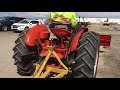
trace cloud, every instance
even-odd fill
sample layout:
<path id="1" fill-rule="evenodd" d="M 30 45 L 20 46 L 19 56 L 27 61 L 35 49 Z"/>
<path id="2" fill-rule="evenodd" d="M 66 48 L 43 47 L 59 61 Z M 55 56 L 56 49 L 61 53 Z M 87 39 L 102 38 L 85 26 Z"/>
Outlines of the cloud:
<path id="1" fill-rule="evenodd" d="M 0 12 L 0 16 L 16 16 L 30 18 L 49 18 L 49 13 L 51 12 Z M 120 18 L 120 12 L 76 12 L 77 17 L 80 17 L 78 16 L 83 17 L 106 17 L 111 18 L 109 17 L 116 18 Z"/>
<path id="2" fill-rule="evenodd" d="M 42 18 L 46 18 L 49 14 L 48 12 L 15 12 L 15 15 L 18 16 L 25 17 L 29 17 L 38 18 L 38 17 Z"/>
<path id="3" fill-rule="evenodd" d="M 49 12 L 0 12 L 0 15 L 3 16 L 13 16 L 24 17 L 28 17 L 35 18 L 40 17 L 45 18 L 49 16 Z"/>
<path id="4" fill-rule="evenodd" d="M 46 12 L 19 12 L 17 13 L 16 14 L 16 15 L 20 15 L 25 16 L 23 15 L 28 16 L 40 17 L 44 17 L 49 14 Z"/>
<path id="5" fill-rule="evenodd" d="M 83 17 L 101 17 L 114 18 L 120 18 L 120 12 L 76 12 L 77 15 Z"/>

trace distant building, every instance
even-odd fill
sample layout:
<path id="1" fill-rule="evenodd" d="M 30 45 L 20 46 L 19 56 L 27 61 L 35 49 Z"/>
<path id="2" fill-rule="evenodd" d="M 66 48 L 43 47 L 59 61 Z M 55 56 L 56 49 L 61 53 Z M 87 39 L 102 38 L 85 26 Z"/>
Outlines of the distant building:
<path id="1" fill-rule="evenodd" d="M 80 22 L 84 22 L 97 23 L 102 23 L 107 20 L 107 18 L 84 18 L 84 21 L 83 18 L 80 18 Z M 108 18 L 108 23 L 109 22 L 120 24 L 120 18 L 116 19 L 118 18 Z M 79 22 L 79 18 L 75 19 Z"/>

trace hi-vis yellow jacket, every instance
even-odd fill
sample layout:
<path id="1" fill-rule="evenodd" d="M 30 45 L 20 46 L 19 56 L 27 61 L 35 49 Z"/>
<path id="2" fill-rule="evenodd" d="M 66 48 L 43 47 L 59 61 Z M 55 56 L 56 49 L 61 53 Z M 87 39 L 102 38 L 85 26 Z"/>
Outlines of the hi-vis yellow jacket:
<path id="1" fill-rule="evenodd" d="M 58 23 L 67 24 L 71 24 L 72 26 L 73 27 L 77 25 L 76 16 L 77 15 L 73 12 L 51 12 L 50 15 L 50 23 Z"/>

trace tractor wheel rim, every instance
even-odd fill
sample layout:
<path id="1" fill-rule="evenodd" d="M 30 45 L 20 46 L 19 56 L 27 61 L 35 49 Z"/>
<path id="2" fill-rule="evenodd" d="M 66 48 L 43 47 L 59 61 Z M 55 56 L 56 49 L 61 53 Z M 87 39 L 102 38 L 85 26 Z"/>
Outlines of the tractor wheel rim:
<path id="1" fill-rule="evenodd" d="M 93 77 L 96 77 L 97 70 L 98 64 L 99 55 L 98 50 L 97 50 L 95 62 L 94 69 L 94 73 Z"/>

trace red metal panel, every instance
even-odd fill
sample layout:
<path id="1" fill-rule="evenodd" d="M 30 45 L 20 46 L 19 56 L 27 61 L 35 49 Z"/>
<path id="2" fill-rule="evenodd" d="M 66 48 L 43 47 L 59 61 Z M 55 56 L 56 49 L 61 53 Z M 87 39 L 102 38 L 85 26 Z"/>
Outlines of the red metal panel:
<path id="1" fill-rule="evenodd" d="M 39 38 L 42 39 L 47 39 L 48 38 L 49 40 L 50 34 L 51 33 L 44 31 L 40 33 Z"/>
<path id="2" fill-rule="evenodd" d="M 48 34 L 49 32 L 47 26 L 40 24 L 42 25 L 37 25 L 30 29 L 26 36 L 25 41 L 25 43 L 29 46 L 35 46 L 35 41 L 34 43 L 35 39 L 42 37 L 41 38 L 50 36 Z M 46 34 L 43 35 L 44 31 Z M 41 33 L 41 34 L 40 35 L 40 33 Z M 41 35 L 43 36 L 40 36 Z"/>
<path id="3" fill-rule="evenodd" d="M 72 53 L 75 49 L 76 50 L 78 43 L 79 40 L 84 31 L 85 30 L 81 30 L 81 31 L 77 33 L 73 39 L 71 45 L 70 50 Z"/>
<path id="4" fill-rule="evenodd" d="M 71 36 L 71 32 L 66 29 L 58 28 L 52 28 L 51 30 L 54 35 L 61 37 L 66 36 L 66 37 L 70 37 Z"/>
<path id="5" fill-rule="evenodd" d="M 111 42 L 111 35 L 100 35 L 100 45 L 106 47 L 110 46 Z"/>

